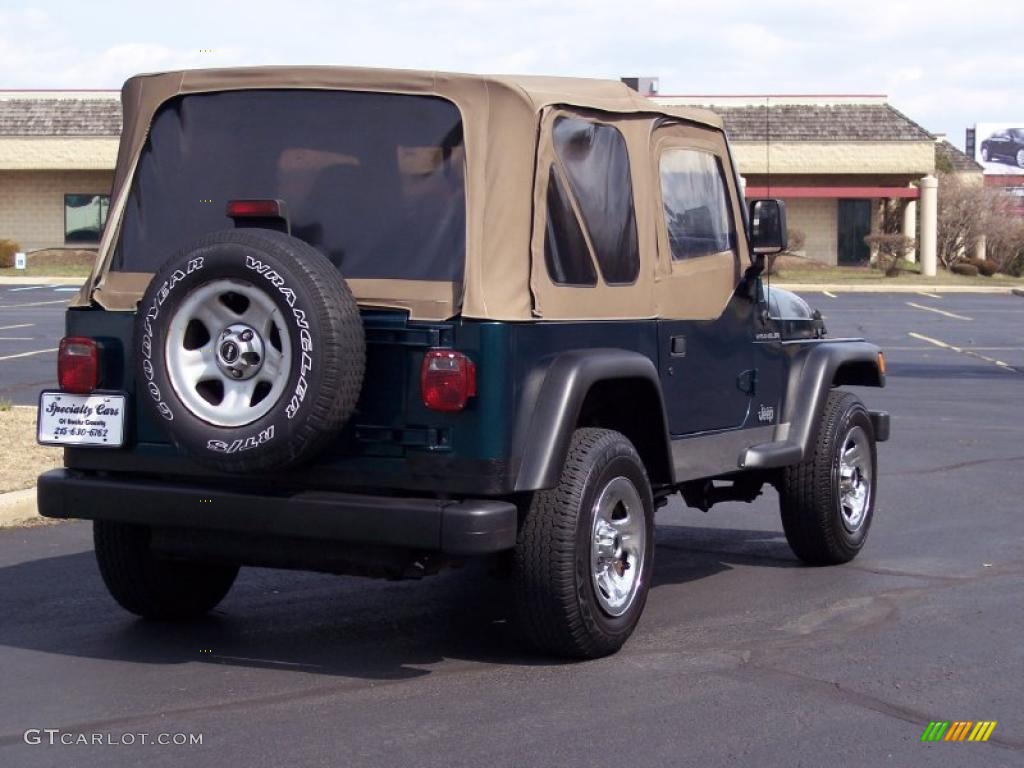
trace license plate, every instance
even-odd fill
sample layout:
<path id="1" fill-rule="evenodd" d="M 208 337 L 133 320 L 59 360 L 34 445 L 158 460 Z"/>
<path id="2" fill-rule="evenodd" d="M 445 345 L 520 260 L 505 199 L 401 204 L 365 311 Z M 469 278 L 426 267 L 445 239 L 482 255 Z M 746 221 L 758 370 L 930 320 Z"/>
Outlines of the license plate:
<path id="1" fill-rule="evenodd" d="M 78 395 L 59 392 L 43 392 L 40 396 L 38 416 L 37 441 L 42 444 L 118 447 L 123 446 L 126 396 L 122 394 L 104 394 Z"/>

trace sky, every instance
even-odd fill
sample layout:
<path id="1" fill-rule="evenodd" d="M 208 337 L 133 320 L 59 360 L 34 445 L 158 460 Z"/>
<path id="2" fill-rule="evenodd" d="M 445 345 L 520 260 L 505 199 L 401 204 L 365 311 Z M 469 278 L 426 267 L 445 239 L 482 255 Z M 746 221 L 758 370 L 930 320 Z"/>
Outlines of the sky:
<path id="1" fill-rule="evenodd" d="M 167 69 L 276 64 L 325 64 L 591 77 L 658 76 L 662 94 L 887 94 L 892 104 L 932 132 L 942 132 L 962 148 L 965 128 L 977 122 L 1024 122 L 1024 1 L 971 0 L 916 2 L 897 0 L 726 2 L 678 0 L 517 0 L 422 0 L 413 3 L 384 0 L 179 0 L 157 3 L 118 0 L 26 2 L 0 0 L 0 89 L 117 88 L 130 74 Z"/>

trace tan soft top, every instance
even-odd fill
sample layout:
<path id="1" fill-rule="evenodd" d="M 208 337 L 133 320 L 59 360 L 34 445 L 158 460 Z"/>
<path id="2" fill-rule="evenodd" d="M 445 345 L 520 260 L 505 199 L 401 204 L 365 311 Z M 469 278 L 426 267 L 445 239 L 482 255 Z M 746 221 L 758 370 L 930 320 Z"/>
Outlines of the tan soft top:
<path id="1" fill-rule="evenodd" d="M 515 320 L 533 317 L 530 281 L 535 165 L 542 112 L 556 106 L 603 113 L 664 116 L 721 129 L 721 119 L 706 110 L 658 105 L 617 81 L 554 77 L 474 75 L 418 71 L 316 66 L 288 66 L 175 71 L 135 76 L 125 83 L 122 92 L 124 126 L 116 166 L 109 221 L 102 241 L 96 269 L 77 303 L 87 304 L 89 287 L 94 287 L 93 298 L 108 309 L 133 310 L 151 276 L 138 273 L 107 273 L 107 267 L 116 241 L 132 177 L 155 113 L 168 100 L 183 94 L 259 88 L 281 88 L 365 91 L 437 96 L 452 101 L 462 113 L 466 149 L 467 225 L 465 278 L 462 287 L 395 280 L 352 281 L 352 289 L 361 303 L 409 308 L 414 317 L 446 317 L 460 312 L 468 317 Z"/>

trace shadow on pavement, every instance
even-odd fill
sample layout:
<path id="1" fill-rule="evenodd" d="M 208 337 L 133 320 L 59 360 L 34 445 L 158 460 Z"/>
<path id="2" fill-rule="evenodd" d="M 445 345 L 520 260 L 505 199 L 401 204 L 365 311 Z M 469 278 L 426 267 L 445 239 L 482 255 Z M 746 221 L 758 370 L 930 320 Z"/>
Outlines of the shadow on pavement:
<path id="1" fill-rule="evenodd" d="M 31 560 L 0 569 L 0 583 L 4 583 L 0 645 L 52 654 L 150 664 L 212 663 L 379 680 L 407 679 L 431 674 L 421 667 L 445 660 L 539 666 L 564 662 L 531 654 L 515 628 L 508 577 L 499 576 L 493 562 L 478 561 L 422 581 L 390 582 L 320 574 L 251 568 L 243 569 L 231 593 L 217 610 L 202 620 L 181 624 L 150 622 L 132 617 L 113 602 L 101 581 L 91 550 L 81 553 Z M 774 568 L 796 566 L 780 533 L 672 526 L 659 526 L 653 600 L 659 585 L 684 583 L 707 578 L 740 562 Z"/>

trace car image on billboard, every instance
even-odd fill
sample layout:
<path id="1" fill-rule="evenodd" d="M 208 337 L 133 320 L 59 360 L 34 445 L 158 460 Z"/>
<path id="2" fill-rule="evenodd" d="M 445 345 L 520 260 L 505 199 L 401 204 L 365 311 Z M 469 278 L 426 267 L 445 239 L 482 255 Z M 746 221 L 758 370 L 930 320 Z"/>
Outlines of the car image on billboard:
<path id="1" fill-rule="evenodd" d="M 985 174 L 1011 175 L 1024 175 L 1024 119 L 1015 123 L 981 123 L 976 125 L 976 134 L 977 139 L 975 160 L 984 168 Z"/>

